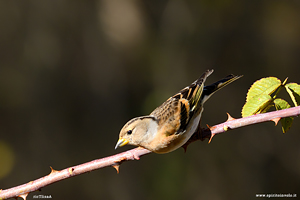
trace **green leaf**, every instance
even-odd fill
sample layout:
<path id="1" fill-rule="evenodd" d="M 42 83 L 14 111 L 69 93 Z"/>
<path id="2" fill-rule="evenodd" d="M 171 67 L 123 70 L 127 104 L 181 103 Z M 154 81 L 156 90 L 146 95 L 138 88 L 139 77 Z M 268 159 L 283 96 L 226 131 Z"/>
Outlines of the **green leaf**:
<path id="1" fill-rule="evenodd" d="M 248 100 L 243 107 L 242 112 L 242 117 L 246 117 L 251 115 L 259 113 L 265 112 L 268 110 L 265 108 L 269 108 L 272 101 L 272 97 L 270 95 L 264 94 L 260 94 L 262 95 L 257 95 Z"/>
<path id="2" fill-rule="evenodd" d="M 298 106 L 300 103 L 300 85 L 296 83 L 288 83 L 290 84 L 286 84 L 285 87 L 291 98 L 295 106 Z"/>
<path id="3" fill-rule="evenodd" d="M 281 82 L 278 78 L 274 77 L 266 77 L 268 78 L 263 78 L 255 82 L 250 88 L 247 94 L 246 100 L 247 102 L 252 98 L 258 95 L 270 95 L 277 89 L 281 86 Z"/>
<path id="4" fill-rule="evenodd" d="M 274 100 L 274 105 L 275 103 L 276 110 L 281 110 L 286 109 L 291 107 L 288 102 L 282 99 L 278 98 Z"/>
<path id="5" fill-rule="evenodd" d="M 279 121 L 281 121 L 282 129 L 283 133 L 285 133 L 291 128 L 293 121 L 293 117 L 285 117 L 287 118 L 283 118 Z M 281 110 L 286 109 L 291 107 L 288 102 L 282 99 L 278 99 L 280 98 L 276 99 L 275 98 L 274 102 L 276 109 L 277 110 Z"/>

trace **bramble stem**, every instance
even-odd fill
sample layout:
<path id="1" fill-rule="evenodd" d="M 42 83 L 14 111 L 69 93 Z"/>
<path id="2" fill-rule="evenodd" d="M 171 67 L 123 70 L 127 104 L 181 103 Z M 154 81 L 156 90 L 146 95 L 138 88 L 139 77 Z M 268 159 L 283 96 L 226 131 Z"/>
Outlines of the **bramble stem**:
<path id="1" fill-rule="evenodd" d="M 98 169 L 111 166 L 118 170 L 121 163 L 125 161 L 134 160 L 138 160 L 142 156 L 151 153 L 149 150 L 139 147 L 134 149 L 111 156 L 95 160 L 79 165 L 67 168 L 60 171 L 52 170 L 50 174 L 43 177 L 19 186 L 4 190 L 0 190 L 0 199 L 5 199 L 15 197 L 26 197 L 27 194 L 31 192 L 36 191 L 46 186 L 59 181 L 78 175 Z M 269 121 L 273 121 L 277 122 L 279 118 L 291 117 L 300 115 L 300 106 L 287 109 L 260 114 L 253 115 L 248 117 L 236 119 L 231 119 L 223 123 L 214 126 L 209 128 L 198 130 L 183 147 L 187 147 L 191 143 L 198 140 L 203 140 L 206 138 L 211 138 L 215 135 L 225 132 L 229 130 L 239 128 L 245 126 L 264 122 Z"/>

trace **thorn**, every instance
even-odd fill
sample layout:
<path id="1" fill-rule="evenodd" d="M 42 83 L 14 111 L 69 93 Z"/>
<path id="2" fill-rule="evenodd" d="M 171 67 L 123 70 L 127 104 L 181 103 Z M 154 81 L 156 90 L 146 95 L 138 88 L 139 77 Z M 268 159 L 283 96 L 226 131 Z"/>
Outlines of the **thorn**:
<path id="1" fill-rule="evenodd" d="M 287 77 L 282 84 L 283 85 L 285 85 L 288 79 L 288 77 Z"/>
<path id="2" fill-rule="evenodd" d="M 53 174 L 58 172 L 59 171 L 55 170 L 50 166 L 51 171 L 49 175 Z"/>
<path id="3" fill-rule="evenodd" d="M 207 123 L 206 126 L 210 129 L 211 129 L 211 125 L 210 127 Z"/>
<path id="4" fill-rule="evenodd" d="M 211 136 L 208 143 L 210 143 L 215 134 L 211 134 Z"/>
<path id="5" fill-rule="evenodd" d="M 116 169 L 117 173 L 118 174 L 119 174 L 119 170 L 120 166 L 119 164 L 116 164 L 111 166 Z"/>
<path id="6" fill-rule="evenodd" d="M 70 175 L 72 175 L 72 174 L 74 170 L 74 168 L 70 167 L 68 170 Z"/>
<path id="7" fill-rule="evenodd" d="M 228 118 L 227 121 L 231 121 L 236 119 L 234 118 L 228 113 L 227 114 Z"/>
<path id="8" fill-rule="evenodd" d="M 280 117 L 276 117 L 278 118 L 274 118 L 270 120 L 273 121 L 275 123 L 275 127 L 276 126 L 281 118 Z"/>
<path id="9" fill-rule="evenodd" d="M 26 200 L 26 198 L 29 193 L 24 193 L 26 194 L 18 195 L 18 197 L 24 198 L 22 199 Z"/>

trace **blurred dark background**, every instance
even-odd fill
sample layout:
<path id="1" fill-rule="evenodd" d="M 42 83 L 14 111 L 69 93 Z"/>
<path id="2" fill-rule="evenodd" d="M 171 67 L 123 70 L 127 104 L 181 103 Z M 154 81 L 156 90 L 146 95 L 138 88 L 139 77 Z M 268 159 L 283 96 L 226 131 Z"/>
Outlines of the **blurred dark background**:
<path id="1" fill-rule="evenodd" d="M 86 1 L 47 0 L 41 1 L 0 1 L 0 188 L 5 189 L 22 184 L 49 174 L 50 166 L 58 170 L 130 149 L 125 147 L 114 151 L 120 129 L 130 118 L 148 114 L 170 96 L 194 81 L 207 69 L 214 68 L 215 72 L 207 80 L 208 84 L 218 80 L 229 74 L 244 74 L 243 78 L 226 87 L 216 94 L 206 103 L 201 126 L 218 124 L 226 120 L 228 111 L 234 118 L 239 118 L 248 89 L 254 81 L 267 76 L 275 76 L 283 80 L 289 76 L 289 82 L 300 82 L 300 1 L 267 0 L 201 0 L 197 1 L 167 0 L 126 1 L 118 0 Z M 52 195 L 52 199 L 146 199 L 208 199 L 212 200 L 233 199 L 254 199 L 257 193 L 300 193 L 300 148 L 299 119 L 295 118 L 292 129 L 284 135 L 280 127 L 271 122 L 245 127 L 216 136 L 209 145 L 206 141 L 193 143 L 185 154 L 183 148 L 164 155 L 151 154 L 144 157 L 139 161 L 123 163 L 119 174 L 112 168 L 106 168 L 65 180 L 43 188 L 41 192 L 29 193 L 28 200 L 39 194 Z"/>

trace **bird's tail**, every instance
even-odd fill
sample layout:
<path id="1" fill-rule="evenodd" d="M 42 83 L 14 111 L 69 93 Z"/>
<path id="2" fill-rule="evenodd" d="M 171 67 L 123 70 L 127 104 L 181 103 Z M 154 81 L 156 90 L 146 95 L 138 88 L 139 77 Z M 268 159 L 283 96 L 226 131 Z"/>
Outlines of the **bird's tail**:
<path id="1" fill-rule="evenodd" d="M 209 98 L 217 91 L 234 81 L 242 77 L 244 75 L 234 75 L 232 74 L 227 76 L 221 80 L 218 81 L 210 85 L 204 87 L 203 92 L 202 98 L 203 97 L 202 101 L 203 103 Z"/>

